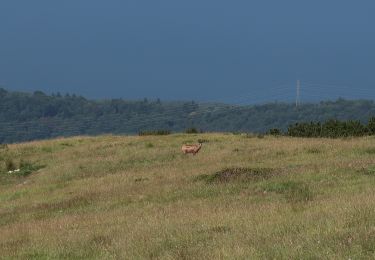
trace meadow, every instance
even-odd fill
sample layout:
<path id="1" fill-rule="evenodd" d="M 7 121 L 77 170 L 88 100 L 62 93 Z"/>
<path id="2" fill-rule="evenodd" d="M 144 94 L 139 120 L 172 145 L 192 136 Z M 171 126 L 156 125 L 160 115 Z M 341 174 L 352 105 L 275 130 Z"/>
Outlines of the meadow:
<path id="1" fill-rule="evenodd" d="M 177 134 L 162 136 L 111 136 L 60 138 L 52 140 L 15 144 L 0 147 L 0 259 L 375 259 L 375 137 L 336 139 L 315 139 L 265 136 L 261 138 L 246 134 L 207 133 L 203 134 Z M 197 143 L 199 139 L 203 144 L 201 151 L 195 156 L 182 154 L 180 148 L 183 143 Z M 21 171 L 8 173 L 11 168 Z"/>

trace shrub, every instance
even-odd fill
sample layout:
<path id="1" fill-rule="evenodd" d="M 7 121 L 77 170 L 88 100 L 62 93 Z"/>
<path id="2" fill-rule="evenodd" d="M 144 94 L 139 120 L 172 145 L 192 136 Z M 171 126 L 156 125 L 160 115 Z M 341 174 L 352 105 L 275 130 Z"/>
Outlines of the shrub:
<path id="1" fill-rule="evenodd" d="M 62 146 L 70 147 L 72 147 L 75 146 L 71 143 L 64 142 L 64 143 L 59 144 Z"/>
<path id="2" fill-rule="evenodd" d="M 142 178 L 137 178 L 133 181 L 138 182 L 142 182 L 150 180 L 147 178 L 144 178 L 140 177 Z"/>
<path id="3" fill-rule="evenodd" d="M 41 151 L 42 150 L 44 152 L 48 153 L 52 153 L 53 152 L 53 148 L 51 147 L 42 147 Z"/>
<path id="4" fill-rule="evenodd" d="M 144 136 L 157 135 L 168 135 L 172 133 L 168 130 L 149 130 L 147 131 L 141 131 L 137 134 L 140 136 Z"/>
<path id="5" fill-rule="evenodd" d="M 375 167 L 371 167 L 367 168 L 363 168 L 358 172 L 360 172 L 366 175 L 371 176 L 375 176 Z"/>
<path id="6" fill-rule="evenodd" d="M 246 133 L 245 136 L 245 138 L 252 138 L 256 137 L 256 135 L 252 133 Z"/>
<path id="7" fill-rule="evenodd" d="M 286 182 L 269 183 L 264 186 L 265 190 L 269 192 L 274 192 L 279 194 L 283 194 L 288 201 L 291 202 L 304 202 L 312 200 L 313 196 L 309 186 L 306 184 L 302 182 L 290 181 L 284 181 Z"/>
<path id="8" fill-rule="evenodd" d="M 18 173 L 19 176 L 26 176 L 31 174 L 31 173 L 36 171 L 45 167 L 44 165 L 37 165 L 30 162 L 21 160 L 20 165 L 20 171 Z"/>
<path id="9" fill-rule="evenodd" d="M 330 138 L 353 137 L 358 137 L 367 135 L 371 134 L 375 134 L 375 118 L 371 118 L 367 126 L 362 124 L 360 121 L 356 120 L 341 121 L 333 119 L 327 121 L 323 123 L 319 122 L 312 122 L 308 123 L 304 122 L 295 124 L 288 127 L 287 135 L 295 137 L 325 137 Z"/>
<path id="10" fill-rule="evenodd" d="M 267 134 L 275 136 L 279 136 L 283 134 L 282 133 L 280 129 L 274 128 L 272 129 L 270 129 L 267 133 Z"/>
<path id="11" fill-rule="evenodd" d="M 13 160 L 9 158 L 6 160 L 6 169 L 7 171 L 11 171 L 16 170 L 16 166 Z"/>
<path id="12" fill-rule="evenodd" d="M 289 126 L 287 131 L 287 135 L 295 137 L 321 137 L 322 135 L 322 126 L 320 122 L 314 123 L 315 122 L 312 122 L 308 123 L 298 123 Z"/>
<path id="13" fill-rule="evenodd" d="M 307 148 L 306 151 L 307 153 L 312 154 L 317 154 L 322 153 L 322 150 L 317 147 L 310 147 L 312 148 Z"/>
<path id="14" fill-rule="evenodd" d="M 21 159 L 19 166 L 20 167 L 16 167 L 16 165 L 12 159 L 7 159 L 6 162 L 6 169 L 9 173 L 11 171 L 12 176 L 25 176 L 29 175 L 34 172 L 45 167 L 45 165 L 41 165 L 32 163 Z"/>
<path id="15" fill-rule="evenodd" d="M 204 132 L 201 130 L 200 131 L 194 127 L 192 127 L 187 129 L 186 128 L 185 133 L 189 134 L 193 134 L 202 133 Z"/>
<path id="16" fill-rule="evenodd" d="M 368 122 L 368 123 L 367 127 L 370 135 L 375 135 L 375 117 L 371 117 Z"/>
<path id="17" fill-rule="evenodd" d="M 204 181 L 207 183 L 227 183 L 233 181 L 256 181 L 270 178 L 276 174 L 276 170 L 269 168 L 244 168 L 239 167 L 237 168 L 226 168 L 220 171 L 213 174 L 208 175 L 208 174 L 201 175 L 195 178 L 196 180 L 200 181 Z"/>
<path id="18" fill-rule="evenodd" d="M 371 154 L 375 154 L 375 148 L 368 148 L 364 150 L 364 153 Z"/>
<path id="19" fill-rule="evenodd" d="M 151 143 L 146 143 L 145 147 L 147 148 L 151 148 L 155 146 Z"/>

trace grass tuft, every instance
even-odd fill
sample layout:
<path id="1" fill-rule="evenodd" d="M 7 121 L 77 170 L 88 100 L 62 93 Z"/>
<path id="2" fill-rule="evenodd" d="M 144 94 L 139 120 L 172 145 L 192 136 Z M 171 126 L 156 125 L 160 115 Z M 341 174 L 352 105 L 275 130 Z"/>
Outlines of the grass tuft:
<path id="1" fill-rule="evenodd" d="M 150 130 L 146 131 L 141 131 L 137 134 L 140 136 L 152 136 L 169 135 L 172 133 L 168 130 Z"/>
<path id="2" fill-rule="evenodd" d="M 151 143 L 146 143 L 145 146 L 147 148 L 152 148 L 155 146 Z"/>
<path id="3" fill-rule="evenodd" d="M 251 133 L 247 133 L 243 136 L 246 138 L 253 138 L 257 137 L 257 134 Z"/>
<path id="4" fill-rule="evenodd" d="M 142 182 L 150 180 L 147 178 L 144 178 L 140 177 L 142 178 L 137 178 L 133 181 L 138 182 Z"/>
<path id="5" fill-rule="evenodd" d="M 276 174 L 276 170 L 269 168 L 244 168 L 238 167 L 236 168 L 226 168 L 220 171 L 210 175 L 206 174 L 201 175 L 196 177 L 195 180 L 200 181 L 204 181 L 207 183 L 226 183 L 234 181 L 256 181 L 270 178 Z"/>
<path id="6" fill-rule="evenodd" d="M 212 233 L 227 233 L 231 231 L 231 229 L 229 227 L 225 226 L 216 226 L 211 228 L 210 228 L 206 230 L 205 231 L 205 232 Z"/>
<path id="7" fill-rule="evenodd" d="M 372 148 L 368 148 L 364 149 L 364 153 L 369 154 L 375 154 L 375 147 L 370 147 Z"/>
<path id="8" fill-rule="evenodd" d="M 74 145 L 74 144 L 66 142 L 60 143 L 61 146 L 69 147 L 73 147 Z"/>
<path id="9" fill-rule="evenodd" d="M 20 170 L 17 174 L 18 176 L 22 176 L 24 177 L 30 175 L 30 174 L 39 170 L 46 167 L 45 165 L 40 165 L 36 164 L 26 161 L 21 160 L 20 165 Z"/>
<path id="10" fill-rule="evenodd" d="M 44 152 L 48 153 L 52 153 L 53 152 L 53 148 L 51 147 L 42 147 L 41 151 L 42 150 Z"/>
<path id="11" fill-rule="evenodd" d="M 365 174 L 363 175 L 371 176 L 375 176 L 375 166 L 373 166 L 366 168 L 361 168 L 363 169 L 359 170 L 359 172 Z"/>
<path id="12" fill-rule="evenodd" d="M 302 182 L 292 181 L 285 181 L 283 182 L 272 182 L 266 183 L 263 187 L 266 192 L 274 192 L 279 194 L 283 194 L 288 201 L 293 202 L 305 202 L 309 201 L 313 199 L 313 194 L 308 184 Z"/>
<path id="13" fill-rule="evenodd" d="M 306 149 L 306 152 L 309 154 L 318 154 L 322 153 L 322 150 L 319 148 L 317 147 L 314 147 Z"/>
<path id="14" fill-rule="evenodd" d="M 13 159 L 7 158 L 5 163 L 6 165 L 6 171 L 12 171 L 17 169 L 15 168 L 17 168 L 15 163 L 14 163 Z"/>

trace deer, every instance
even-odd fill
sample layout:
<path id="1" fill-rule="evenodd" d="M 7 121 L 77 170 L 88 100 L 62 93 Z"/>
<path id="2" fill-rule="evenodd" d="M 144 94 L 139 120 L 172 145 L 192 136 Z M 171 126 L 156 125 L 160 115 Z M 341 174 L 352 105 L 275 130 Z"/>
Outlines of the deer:
<path id="1" fill-rule="evenodd" d="M 191 154 L 196 155 L 198 153 L 202 146 L 202 143 L 197 144 L 199 145 L 194 144 L 192 145 L 183 144 L 181 149 L 184 154 L 193 153 Z"/>

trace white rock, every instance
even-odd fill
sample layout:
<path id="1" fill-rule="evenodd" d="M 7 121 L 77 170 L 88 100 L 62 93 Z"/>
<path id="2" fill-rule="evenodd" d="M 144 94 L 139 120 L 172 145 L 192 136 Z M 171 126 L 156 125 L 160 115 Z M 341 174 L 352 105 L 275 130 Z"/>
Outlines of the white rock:
<path id="1" fill-rule="evenodd" d="M 19 172 L 20 170 L 21 169 L 18 169 L 14 170 L 13 171 L 11 170 L 7 172 L 10 173 Z"/>

